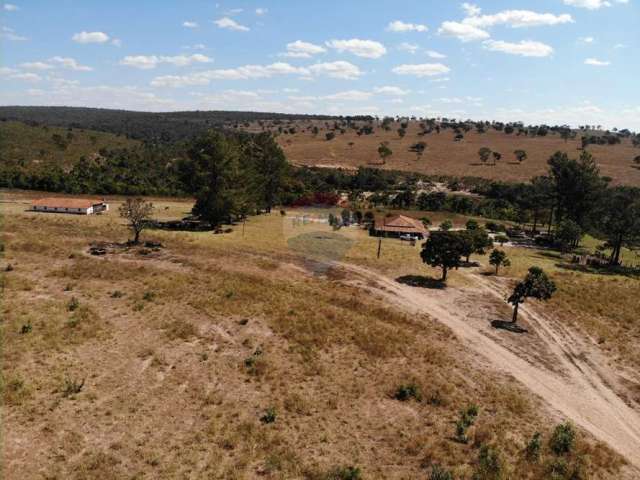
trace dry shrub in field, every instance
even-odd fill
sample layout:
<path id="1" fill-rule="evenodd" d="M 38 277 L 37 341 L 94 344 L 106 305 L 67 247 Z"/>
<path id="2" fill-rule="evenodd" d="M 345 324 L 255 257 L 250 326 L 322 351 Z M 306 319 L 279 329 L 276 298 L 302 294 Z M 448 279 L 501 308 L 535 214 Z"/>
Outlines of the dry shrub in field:
<path id="1" fill-rule="evenodd" d="M 7 379 L 4 374 L 0 378 L 0 394 L 5 405 L 15 406 L 19 406 L 31 396 L 31 390 L 20 376 L 14 375 L 8 378 Z"/>
<path id="2" fill-rule="evenodd" d="M 191 323 L 187 321 L 179 320 L 175 320 L 167 322 L 163 325 L 163 329 L 165 333 L 170 340 L 177 340 L 175 339 L 187 340 L 198 335 L 198 331 L 196 327 Z"/>

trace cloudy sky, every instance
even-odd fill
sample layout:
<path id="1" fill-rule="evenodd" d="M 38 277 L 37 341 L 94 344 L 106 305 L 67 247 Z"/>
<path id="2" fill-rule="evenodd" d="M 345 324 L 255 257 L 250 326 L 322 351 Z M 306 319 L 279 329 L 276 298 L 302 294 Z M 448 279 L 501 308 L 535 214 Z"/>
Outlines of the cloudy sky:
<path id="1" fill-rule="evenodd" d="M 295 0 L 262 1 L 147 0 L 15 0 L 2 4 L 0 105 L 68 105 L 158 111 L 196 109 L 252 110 L 303 113 L 444 116 L 460 118 L 514 120 L 536 123 L 598 124 L 640 130 L 640 61 L 640 0 L 484 0 L 473 3 L 427 0 L 350 0 L 314 2 Z"/>

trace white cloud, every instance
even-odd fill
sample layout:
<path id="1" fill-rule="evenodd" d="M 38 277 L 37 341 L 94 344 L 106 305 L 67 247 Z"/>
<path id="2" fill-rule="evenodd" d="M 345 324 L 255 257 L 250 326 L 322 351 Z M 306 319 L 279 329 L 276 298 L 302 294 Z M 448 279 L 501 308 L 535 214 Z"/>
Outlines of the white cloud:
<path id="1" fill-rule="evenodd" d="M 586 37 L 581 37 L 577 40 L 581 43 L 588 44 L 594 43 L 595 41 L 594 37 L 588 36 Z"/>
<path id="2" fill-rule="evenodd" d="M 262 16 L 268 13 L 268 9 L 266 8 L 256 8 L 255 10 L 255 14 L 259 16 Z"/>
<path id="3" fill-rule="evenodd" d="M 492 27 L 498 25 L 507 25 L 513 28 L 531 27 L 538 26 L 550 26 L 569 23 L 574 23 L 573 18 L 568 14 L 555 15 L 550 13 L 539 13 L 527 10 L 507 10 L 491 15 L 474 16 L 466 18 L 462 21 L 464 24 L 483 29 Z"/>
<path id="4" fill-rule="evenodd" d="M 208 85 L 211 81 L 218 80 L 245 80 L 267 78 L 278 75 L 283 75 L 294 74 L 307 76 L 311 73 L 307 68 L 295 67 L 286 63 L 278 62 L 268 65 L 248 65 L 230 69 L 219 69 L 211 70 L 180 76 L 170 75 L 157 77 L 152 80 L 151 85 L 155 87 L 170 87 L 175 88 L 180 87 L 200 85 Z"/>
<path id="5" fill-rule="evenodd" d="M 415 44 L 407 43 L 409 42 L 404 42 L 397 46 L 399 50 L 408 52 L 409 53 L 414 54 L 419 50 L 419 46 Z"/>
<path id="6" fill-rule="evenodd" d="M 41 76 L 34 73 L 17 73 L 9 75 L 9 78 L 19 80 L 31 82 L 38 82 L 42 80 Z"/>
<path id="7" fill-rule="evenodd" d="M 410 75 L 418 77 L 424 77 L 441 75 L 450 72 L 450 68 L 440 63 L 430 63 L 426 64 L 405 64 L 393 68 L 391 72 L 401 75 Z"/>
<path id="8" fill-rule="evenodd" d="M 209 63 L 213 61 L 212 59 L 202 54 L 194 54 L 190 55 L 164 56 L 149 55 L 149 56 L 142 55 L 134 56 L 125 56 L 120 62 L 121 65 L 142 69 L 154 69 L 160 64 L 169 64 L 180 67 L 187 66 L 197 63 Z"/>
<path id="9" fill-rule="evenodd" d="M 348 91 L 340 92 L 322 97 L 327 100 L 334 101 L 362 101 L 367 100 L 372 97 L 372 93 L 363 91 L 355 90 L 350 90 Z"/>
<path id="10" fill-rule="evenodd" d="M 483 44 L 486 49 L 493 51 L 497 51 L 509 54 L 530 57 L 546 57 L 551 55 L 554 51 L 552 47 L 543 43 L 534 41 L 521 41 L 517 43 L 493 40 L 486 40 Z"/>
<path id="11" fill-rule="evenodd" d="M 3 9 L 6 11 L 11 12 L 18 11 L 19 9 L 19 7 L 13 4 L 7 3 L 6 2 L 3 6 Z"/>
<path id="12" fill-rule="evenodd" d="M 383 56 L 386 52 L 386 48 L 381 43 L 371 40 L 351 39 L 349 40 L 333 40 L 326 42 L 326 45 L 336 50 L 341 53 L 345 51 L 357 56 L 367 58 L 375 59 Z"/>
<path id="13" fill-rule="evenodd" d="M 24 69 L 33 70 L 46 70 L 54 68 L 53 66 L 44 62 L 41 62 L 37 61 L 35 62 L 29 62 L 21 63 L 19 66 Z"/>
<path id="14" fill-rule="evenodd" d="M 436 51 L 430 50 L 425 53 L 431 58 L 438 59 L 443 59 L 447 56 Z"/>
<path id="15" fill-rule="evenodd" d="M 374 89 L 374 92 L 379 94 L 393 96 L 404 96 L 409 94 L 411 92 L 408 90 L 404 90 L 398 87 L 394 86 L 384 86 L 382 87 L 378 87 Z"/>
<path id="16" fill-rule="evenodd" d="M 198 28 L 198 23 L 193 21 L 184 21 L 182 24 L 183 27 L 188 28 Z"/>
<path id="17" fill-rule="evenodd" d="M 351 80 L 356 79 L 363 74 L 357 66 L 345 61 L 335 61 L 337 62 L 316 63 L 308 68 L 312 74 L 334 78 Z"/>
<path id="18" fill-rule="evenodd" d="M 0 34 L 0 38 L 4 38 L 11 41 L 25 41 L 29 38 L 16 34 L 14 30 L 8 27 L 4 26 L 3 26 Z"/>
<path id="19" fill-rule="evenodd" d="M 84 66 L 80 64 L 74 59 L 69 57 L 64 57 L 56 56 L 49 59 L 49 61 L 59 64 L 61 67 L 69 69 L 76 71 L 92 71 L 93 69 L 88 66 Z"/>
<path id="20" fill-rule="evenodd" d="M 408 31 L 424 32 L 428 31 L 428 27 L 426 25 L 420 24 L 407 23 L 397 20 L 389 23 L 386 29 L 387 31 L 396 32 L 410 32 Z"/>
<path id="21" fill-rule="evenodd" d="M 470 4 L 470 3 L 465 2 L 462 4 L 462 8 L 465 12 L 468 17 L 478 16 L 481 12 L 481 8 L 474 4 Z"/>
<path id="22" fill-rule="evenodd" d="M 455 37 L 464 42 L 474 41 L 488 39 L 490 36 L 488 32 L 469 24 L 451 21 L 444 21 L 438 31 L 440 35 Z"/>
<path id="23" fill-rule="evenodd" d="M 594 58 L 587 58 L 584 62 L 584 64 L 592 66 L 596 66 L 601 67 L 610 65 L 610 61 L 604 61 Z"/>
<path id="24" fill-rule="evenodd" d="M 314 55 L 326 52 L 326 49 L 322 46 L 306 42 L 299 40 L 286 44 L 287 53 L 282 54 L 282 56 L 298 58 L 309 58 Z"/>
<path id="25" fill-rule="evenodd" d="M 93 43 L 104 43 L 109 41 L 110 37 L 106 33 L 102 32 L 89 32 L 83 31 L 72 36 L 72 40 L 78 43 L 84 44 Z"/>
<path id="26" fill-rule="evenodd" d="M 612 1 L 602 0 L 564 0 L 564 4 L 571 6 L 593 10 L 597 10 L 603 7 L 612 7 Z M 625 4 L 629 3 L 628 0 L 611 0 L 615 3 L 621 4 Z"/>
<path id="27" fill-rule="evenodd" d="M 236 31 L 250 31 L 249 27 L 240 24 L 234 20 L 228 17 L 224 17 L 212 22 L 220 28 L 225 29 Z"/>
<path id="28" fill-rule="evenodd" d="M 0 77 L 4 76 L 8 76 L 10 75 L 18 72 L 16 69 L 8 67 L 0 67 Z"/>
<path id="29" fill-rule="evenodd" d="M 122 42 L 121 39 L 117 38 L 113 38 L 111 41 L 111 44 L 117 47 L 121 47 L 122 46 Z"/>

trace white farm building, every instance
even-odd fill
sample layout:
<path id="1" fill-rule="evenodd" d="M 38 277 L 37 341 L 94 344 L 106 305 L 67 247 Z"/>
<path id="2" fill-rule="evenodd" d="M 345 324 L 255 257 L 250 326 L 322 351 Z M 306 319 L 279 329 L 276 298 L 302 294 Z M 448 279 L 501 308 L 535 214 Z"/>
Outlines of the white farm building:
<path id="1" fill-rule="evenodd" d="M 108 205 L 104 200 L 88 199 L 80 199 L 56 197 L 50 198 L 43 198 L 32 201 L 32 211 L 42 212 L 63 213 L 86 215 L 96 214 L 108 210 Z"/>

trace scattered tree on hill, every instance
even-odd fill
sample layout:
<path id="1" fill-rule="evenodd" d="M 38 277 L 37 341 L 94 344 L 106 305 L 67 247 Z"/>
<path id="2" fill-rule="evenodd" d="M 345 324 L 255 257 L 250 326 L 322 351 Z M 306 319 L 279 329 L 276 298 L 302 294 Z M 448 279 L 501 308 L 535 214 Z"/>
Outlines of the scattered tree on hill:
<path id="1" fill-rule="evenodd" d="M 406 134 L 406 129 L 401 127 L 401 128 L 398 129 L 397 132 L 400 138 L 403 138 Z"/>
<path id="2" fill-rule="evenodd" d="M 419 160 L 427 147 L 427 146 L 426 142 L 422 141 L 421 141 L 411 146 L 409 150 L 416 153 L 417 157 L 416 159 Z"/>
<path id="3" fill-rule="evenodd" d="M 512 322 L 517 323 L 518 309 L 520 304 L 524 302 L 527 297 L 535 298 L 541 300 L 546 300 L 550 299 L 556 290 L 555 284 L 541 268 L 535 266 L 530 268 L 525 278 L 516 285 L 511 295 L 507 301 L 514 306 Z"/>
<path id="4" fill-rule="evenodd" d="M 486 164 L 490 157 L 492 153 L 491 149 L 487 147 L 483 147 L 479 149 L 478 154 L 479 158 L 482 163 Z"/>
<path id="5" fill-rule="evenodd" d="M 495 267 L 495 274 L 498 275 L 499 271 L 499 267 L 502 266 L 506 267 L 510 266 L 510 261 L 506 254 L 503 250 L 494 249 L 491 253 L 489 259 L 489 263 Z"/>
<path id="6" fill-rule="evenodd" d="M 141 232 L 146 228 L 153 212 L 154 208 L 153 204 L 150 202 L 146 202 L 141 198 L 137 198 L 133 199 L 129 198 L 119 207 L 119 212 L 120 216 L 128 221 L 129 227 L 132 231 L 134 235 L 133 243 L 138 245 Z"/>
<path id="7" fill-rule="evenodd" d="M 640 155 L 639 155 L 635 157 L 634 157 L 633 161 L 640 169 Z"/>
<path id="8" fill-rule="evenodd" d="M 502 158 L 502 154 L 494 151 L 492 154 L 494 160 L 493 165 L 494 163 L 494 167 L 498 161 Z"/>
<path id="9" fill-rule="evenodd" d="M 436 232 L 432 232 L 425 243 L 421 252 L 421 257 L 423 262 L 433 267 L 438 267 L 442 268 L 442 282 L 446 281 L 448 270 L 452 268 L 458 268 L 461 262 L 461 258 L 465 247 L 462 237 L 457 232 L 441 231 Z"/>
<path id="10" fill-rule="evenodd" d="M 335 137 L 335 133 L 333 132 L 327 132 L 325 135 L 326 140 L 329 141 L 333 140 Z"/>
<path id="11" fill-rule="evenodd" d="M 388 143 L 386 142 L 381 142 L 377 150 L 380 157 L 383 165 L 386 164 L 386 159 L 393 154 L 392 150 L 388 147 Z"/>
<path id="12" fill-rule="evenodd" d="M 525 160 L 527 159 L 527 153 L 525 150 L 519 149 L 514 151 L 514 155 L 519 163 L 521 163 Z"/>

